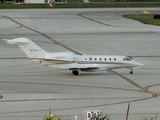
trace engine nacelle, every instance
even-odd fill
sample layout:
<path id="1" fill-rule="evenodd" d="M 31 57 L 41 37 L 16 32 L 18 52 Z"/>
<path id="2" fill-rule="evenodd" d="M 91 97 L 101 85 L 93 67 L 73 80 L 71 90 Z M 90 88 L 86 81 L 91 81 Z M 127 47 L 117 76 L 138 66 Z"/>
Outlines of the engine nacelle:
<path id="1" fill-rule="evenodd" d="M 50 53 L 46 55 L 45 56 L 45 60 L 50 60 L 59 61 L 63 61 L 66 62 L 64 61 L 71 62 L 74 60 L 74 53 L 70 52 L 56 52 L 54 53 Z"/>

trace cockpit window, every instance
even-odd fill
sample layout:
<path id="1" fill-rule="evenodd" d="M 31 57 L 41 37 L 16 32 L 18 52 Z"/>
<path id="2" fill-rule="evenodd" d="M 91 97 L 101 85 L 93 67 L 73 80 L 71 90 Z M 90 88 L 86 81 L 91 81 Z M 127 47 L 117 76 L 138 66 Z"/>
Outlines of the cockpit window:
<path id="1" fill-rule="evenodd" d="M 131 59 L 129 58 L 126 59 L 129 61 L 131 61 Z"/>
<path id="2" fill-rule="evenodd" d="M 132 60 L 128 57 L 124 58 L 123 57 L 123 61 L 130 61 Z"/>

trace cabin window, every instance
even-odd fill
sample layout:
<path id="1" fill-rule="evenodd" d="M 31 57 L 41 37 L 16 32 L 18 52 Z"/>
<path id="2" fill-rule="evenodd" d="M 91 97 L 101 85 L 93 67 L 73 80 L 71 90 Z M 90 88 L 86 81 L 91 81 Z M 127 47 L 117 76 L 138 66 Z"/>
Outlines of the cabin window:
<path id="1" fill-rule="evenodd" d="M 95 62 L 97 60 L 95 57 Z"/>
<path id="2" fill-rule="evenodd" d="M 92 58 L 89 59 L 92 60 Z"/>
<path id="3" fill-rule="evenodd" d="M 105 61 L 108 59 L 104 58 Z"/>
<path id="4" fill-rule="evenodd" d="M 111 58 L 108 59 L 111 61 Z"/>
<path id="5" fill-rule="evenodd" d="M 114 61 L 116 61 L 116 58 L 114 58 Z"/>
<path id="6" fill-rule="evenodd" d="M 99 60 L 101 61 L 101 57 Z"/>

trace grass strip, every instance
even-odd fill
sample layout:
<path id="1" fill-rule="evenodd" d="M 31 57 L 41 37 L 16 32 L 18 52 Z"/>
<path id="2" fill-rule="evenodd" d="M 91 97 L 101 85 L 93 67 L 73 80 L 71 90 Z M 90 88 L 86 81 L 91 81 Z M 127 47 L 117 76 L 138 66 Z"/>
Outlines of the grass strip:
<path id="1" fill-rule="evenodd" d="M 149 24 L 156 25 L 160 26 L 160 19 L 154 19 L 154 15 L 152 14 L 133 14 L 131 15 L 123 15 L 124 17 L 136 20 L 141 22 L 145 24 Z"/>
<path id="2" fill-rule="evenodd" d="M 105 3 L 87 3 L 89 4 L 83 3 L 75 3 L 59 4 L 55 4 L 57 5 L 53 8 L 132 8 L 147 7 L 160 7 L 160 1 L 159 3 L 155 2 L 157 3 L 131 3 L 128 2 L 124 3 L 126 2 L 120 3 L 122 2 L 111 3 L 113 2 L 107 3 L 107 2 Z M 33 9 L 48 8 L 48 9 L 50 8 L 48 4 L 0 4 L 0 9 Z"/>

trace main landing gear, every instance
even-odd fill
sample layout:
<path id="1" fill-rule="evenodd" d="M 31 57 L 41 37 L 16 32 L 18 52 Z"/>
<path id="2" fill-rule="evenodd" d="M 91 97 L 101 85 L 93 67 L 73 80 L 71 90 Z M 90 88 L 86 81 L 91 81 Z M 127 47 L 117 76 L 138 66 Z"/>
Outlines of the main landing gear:
<path id="1" fill-rule="evenodd" d="M 77 69 L 73 69 L 72 72 L 72 74 L 77 75 L 79 75 L 81 72 L 81 70 Z"/>
<path id="2" fill-rule="evenodd" d="M 73 70 L 72 73 L 72 74 L 77 75 L 79 75 L 79 72 L 77 70 Z"/>
<path id="3" fill-rule="evenodd" d="M 131 69 L 130 74 L 133 74 L 133 69 Z"/>

